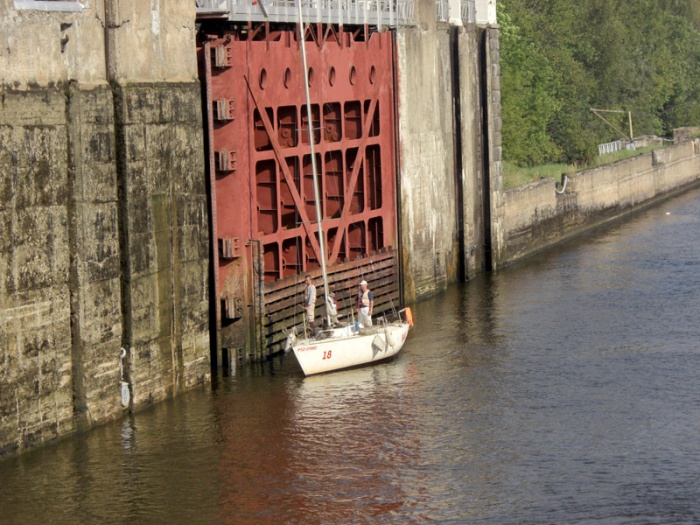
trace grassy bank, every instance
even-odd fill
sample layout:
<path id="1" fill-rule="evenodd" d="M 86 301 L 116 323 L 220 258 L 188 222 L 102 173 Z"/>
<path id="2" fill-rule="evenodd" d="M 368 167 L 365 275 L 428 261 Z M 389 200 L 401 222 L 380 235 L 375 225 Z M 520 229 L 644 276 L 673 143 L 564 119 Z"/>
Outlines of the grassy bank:
<path id="1" fill-rule="evenodd" d="M 561 180 L 561 175 L 567 173 L 573 173 L 577 171 L 594 168 L 604 164 L 609 164 L 627 158 L 651 152 L 653 150 L 662 148 L 664 146 L 652 146 L 631 150 L 624 150 L 596 157 L 593 161 L 584 166 L 580 166 L 563 164 L 551 164 L 526 168 L 519 167 L 508 162 L 503 161 L 503 179 L 504 189 L 507 190 L 534 182 L 544 178 L 550 178 L 557 181 Z"/>

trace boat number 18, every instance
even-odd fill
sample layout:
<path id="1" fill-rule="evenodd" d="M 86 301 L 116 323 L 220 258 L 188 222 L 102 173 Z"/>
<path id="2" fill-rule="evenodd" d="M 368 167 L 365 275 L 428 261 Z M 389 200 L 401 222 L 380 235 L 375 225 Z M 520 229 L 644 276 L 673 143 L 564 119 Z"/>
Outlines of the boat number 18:
<path id="1" fill-rule="evenodd" d="M 323 352 L 323 360 L 328 359 L 330 359 L 332 355 L 332 350 L 328 350 Z"/>

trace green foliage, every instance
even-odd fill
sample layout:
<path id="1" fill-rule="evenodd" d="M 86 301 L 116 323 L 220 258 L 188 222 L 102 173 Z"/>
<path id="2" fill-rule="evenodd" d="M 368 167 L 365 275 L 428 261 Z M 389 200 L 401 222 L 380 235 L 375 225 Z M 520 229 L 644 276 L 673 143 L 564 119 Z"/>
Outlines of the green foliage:
<path id="1" fill-rule="evenodd" d="M 647 134 L 669 135 L 675 127 L 700 125 L 700 2 L 683 0 L 637 0 L 633 3 L 610 0 L 499 0 L 498 10 L 501 44 L 501 76 L 503 152 L 504 160 L 523 167 L 553 162 L 585 166 L 597 156 L 597 144 L 617 139 L 628 133 L 627 114 L 608 114 L 612 127 L 594 115 L 590 108 L 632 111 L 634 137 Z"/>
<path id="2" fill-rule="evenodd" d="M 534 165 L 543 163 L 560 154 L 558 148 L 547 132 L 548 125 L 559 108 L 553 89 L 554 75 L 546 59 L 533 44 L 523 39 L 518 28 L 510 24 L 510 19 L 506 13 L 499 18 L 501 43 L 513 51 L 501 57 L 502 82 L 501 87 L 503 111 L 508 113 L 510 126 L 503 129 L 503 139 L 504 155 L 521 165 Z"/>

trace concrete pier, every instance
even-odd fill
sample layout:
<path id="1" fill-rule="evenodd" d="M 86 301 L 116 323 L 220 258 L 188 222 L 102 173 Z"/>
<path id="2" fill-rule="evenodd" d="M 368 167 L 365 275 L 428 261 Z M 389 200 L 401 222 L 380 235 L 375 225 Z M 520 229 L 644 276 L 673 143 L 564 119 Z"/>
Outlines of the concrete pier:
<path id="1" fill-rule="evenodd" d="M 7 38 L 0 56 L 0 361 L 0 453 L 18 451 L 110 419 L 210 379 L 207 282 L 207 224 L 200 95 L 194 52 L 195 14 L 192 2 L 171 2 L 160 7 L 141 2 L 18 2 L 3 0 L 0 4 L 0 30 Z"/>

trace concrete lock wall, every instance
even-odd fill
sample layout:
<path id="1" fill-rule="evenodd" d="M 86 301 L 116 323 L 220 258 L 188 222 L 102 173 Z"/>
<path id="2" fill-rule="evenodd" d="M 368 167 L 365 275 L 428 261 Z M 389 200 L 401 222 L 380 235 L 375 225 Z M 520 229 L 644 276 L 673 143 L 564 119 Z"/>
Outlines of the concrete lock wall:
<path id="1" fill-rule="evenodd" d="M 401 207 L 399 221 L 401 229 L 404 276 L 404 293 L 407 300 L 411 301 L 443 289 L 456 278 L 458 260 L 457 245 L 455 173 L 454 168 L 454 148 L 451 76 L 449 57 L 449 33 L 447 29 L 437 30 L 434 9 L 430 2 L 419 2 L 416 6 L 421 26 L 399 30 L 397 37 L 399 118 L 400 198 Z"/>
<path id="2" fill-rule="evenodd" d="M 210 373 L 207 316 L 207 219 L 199 84 L 196 77 L 193 3 L 186 0 L 158 3 L 133 1 L 61 2 L 32 2 L 28 0 L 0 0 L 0 30 L 7 38 L 0 54 L 0 385 L 0 452 L 16 451 L 71 432 L 80 427 L 118 417 L 125 410 L 122 379 L 128 395 L 126 406 L 134 409 L 208 379 Z"/>
<path id="3" fill-rule="evenodd" d="M 557 193 L 553 180 L 547 179 L 505 192 L 503 263 L 509 264 L 642 208 L 700 181 L 700 139 L 695 139 L 681 144 L 607 165 L 569 175 L 563 193 Z"/>
<path id="4" fill-rule="evenodd" d="M 493 170 L 488 167 L 488 162 L 500 164 L 500 132 L 489 140 L 483 135 L 484 115 L 500 120 L 499 97 L 483 96 L 482 90 L 498 89 L 490 75 L 499 71 L 490 67 L 491 48 L 497 49 L 498 32 L 473 26 L 455 27 L 436 22 L 434 1 L 420 0 L 416 5 L 417 26 L 397 29 L 397 75 L 399 185 L 399 216 L 405 301 L 412 302 L 433 295 L 459 279 L 472 276 L 483 269 L 486 245 L 485 219 L 490 215 L 484 211 L 484 177 L 490 177 Z M 482 103 L 493 106 L 489 112 L 481 112 Z M 486 151 L 495 144 L 497 149 L 490 154 Z"/>

